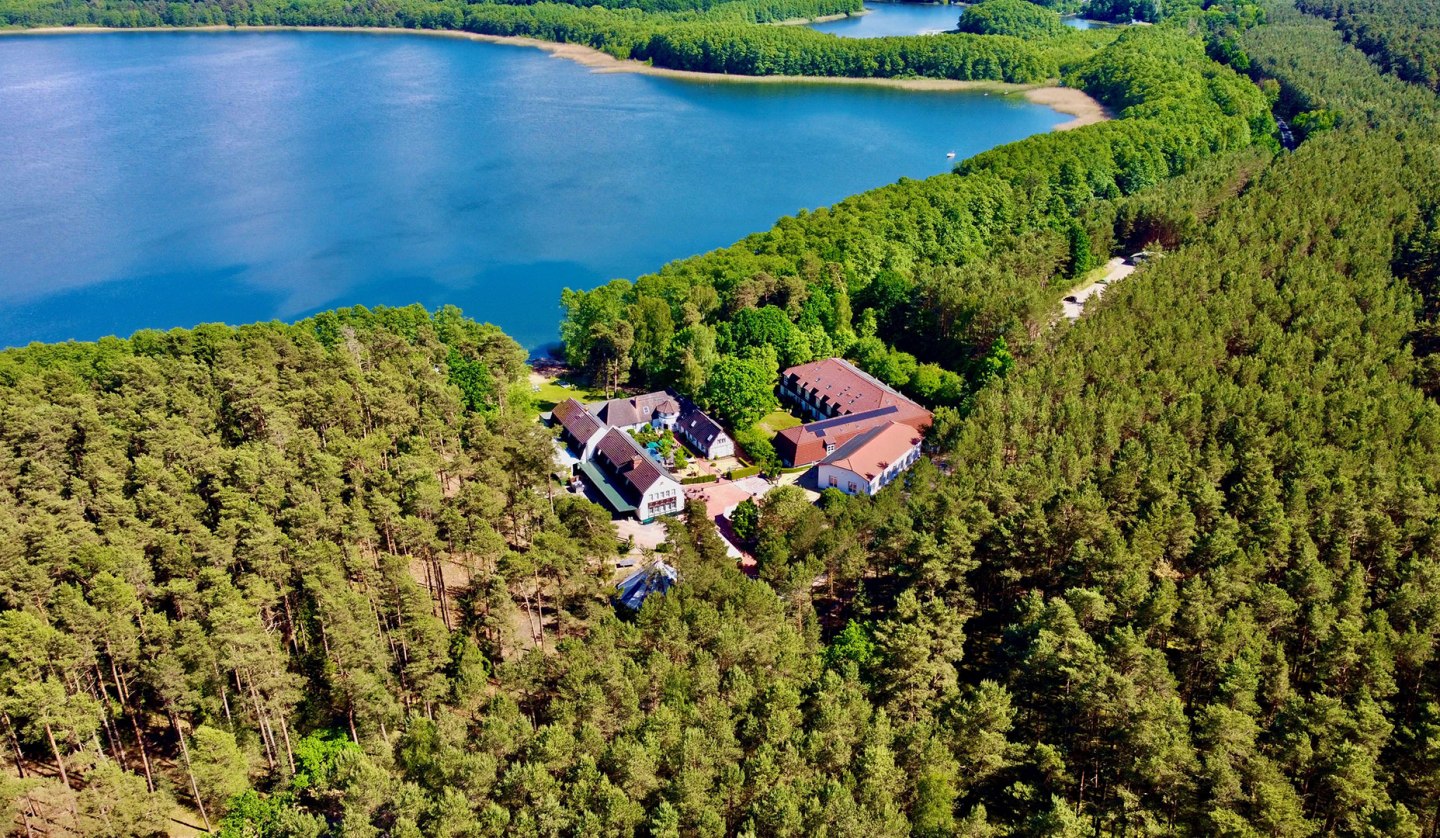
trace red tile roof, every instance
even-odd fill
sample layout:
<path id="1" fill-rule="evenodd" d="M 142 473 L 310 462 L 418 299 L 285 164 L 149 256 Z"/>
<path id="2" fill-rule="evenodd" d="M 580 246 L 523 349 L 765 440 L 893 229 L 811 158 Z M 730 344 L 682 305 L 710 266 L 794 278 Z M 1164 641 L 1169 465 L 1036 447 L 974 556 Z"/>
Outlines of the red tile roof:
<path id="1" fill-rule="evenodd" d="M 705 504 L 707 515 L 713 520 L 722 517 L 726 512 L 752 496 L 750 491 L 730 481 L 720 481 L 715 483 L 686 486 L 684 490 L 686 498 L 698 500 Z"/>
<path id="2" fill-rule="evenodd" d="M 845 469 L 862 477 L 868 482 L 873 480 L 893 464 L 904 458 L 921 440 L 921 434 L 910 426 L 892 421 L 857 436 L 825 458 L 821 463 Z"/>
<path id="3" fill-rule="evenodd" d="M 551 414 L 571 436 L 583 445 L 591 439 L 595 433 L 605 426 L 579 402 L 572 397 L 554 406 Z"/>
<path id="4" fill-rule="evenodd" d="M 782 374 L 782 379 L 793 391 L 813 393 L 816 403 L 833 408 L 830 412 L 839 415 L 865 412 L 888 406 L 915 404 L 888 386 L 841 358 L 828 358 L 786 369 Z"/>
<path id="5" fill-rule="evenodd" d="M 603 456 L 614 472 L 642 495 L 658 481 L 669 476 L 626 431 L 613 427 L 597 444 L 596 453 Z"/>
<path id="6" fill-rule="evenodd" d="M 827 455 L 827 444 L 837 450 L 861 434 L 890 423 L 901 423 L 921 433 L 931 424 L 931 413 L 907 400 L 904 404 L 892 405 L 874 410 L 842 416 L 785 429 L 775 436 L 774 444 L 777 454 L 792 466 L 806 465 L 820 461 Z"/>

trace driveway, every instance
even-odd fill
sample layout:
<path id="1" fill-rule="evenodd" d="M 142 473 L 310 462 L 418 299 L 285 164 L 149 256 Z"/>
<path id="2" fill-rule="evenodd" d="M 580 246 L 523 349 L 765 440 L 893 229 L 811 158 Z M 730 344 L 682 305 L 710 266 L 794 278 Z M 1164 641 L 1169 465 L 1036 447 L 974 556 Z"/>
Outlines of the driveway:
<path id="1" fill-rule="evenodd" d="M 614 521 L 619 540 L 624 542 L 633 537 L 636 550 L 648 548 L 652 550 L 665 540 L 666 532 L 664 525 L 658 520 L 648 524 L 643 524 L 631 518 L 625 518 Z"/>
<path id="2" fill-rule="evenodd" d="M 1062 301 L 1062 315 L 1072 321 L 1078 320 L 1082 313 L 1088 300 L 1092 298 L 1098 299 L 1108 287 L 1130 276 L 1136 269 L 1134 265 L 1126 264 L 1123 258 L 1115 257 L 1106 264 L 1104 276 L 1071 290 L 1066 298 L 1073 298 L 1076 302 Z"/>

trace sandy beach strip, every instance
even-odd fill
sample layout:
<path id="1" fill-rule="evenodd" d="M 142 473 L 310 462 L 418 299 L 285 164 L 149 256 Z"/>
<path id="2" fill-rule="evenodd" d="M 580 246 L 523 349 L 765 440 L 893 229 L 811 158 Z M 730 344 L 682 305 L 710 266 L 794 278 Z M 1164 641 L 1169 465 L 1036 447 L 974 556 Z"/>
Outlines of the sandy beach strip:
<path id="1" fill-rule="evenodd" d="M 863 16 L 871 13 L 867 8 L 854 12 L 845 12 L 811 18 L 795 18 L 778 21 L 771 21 L 767 25 L 806 25 L 818 23 L 825 23 Z"/>
<path id="2" fill-rule="evenodd" d="M 409 29 L 384 27 L 298 26 L 221 26 L 190 27 L 52 27 L 0 30 L 0 35 L 43 35 L 142 32 L 271 32 L 275 31 L 353 33 L 388 35 L 419 35 L 454 38 L 495 44 L 539 49 L 602 73 L 631 73 L 701 82 L 781 84 L 845 84 L 874 86 L 917 91 L 964 91 L 1022 95 L 1029 101 L 1075 117 L 1052 130 L 1063 131 L 1111 119 L 1113 115 L 1099 102 L 1081 90 L 1051 85 L 941 79 L 769 75 L 757 76 L 723 74 L 658 67 L 632 60 L 618 58 L 586 45 L 555 42 L 520 36 L 497 36 L 454 30 Z"/>
<path id="3" fill-rule="evenodd" d="M 1052 129 L 1062 131 L 1113 119 L 1113 114 L 1101 103 L 1083 91 L 1073 88 L 1054 86 L 1028 88 L 1024 93 L 1026 99 L 1033 103 L 1043 105 L 1065 114 L 1071 115 L 1075 118 Z"/>

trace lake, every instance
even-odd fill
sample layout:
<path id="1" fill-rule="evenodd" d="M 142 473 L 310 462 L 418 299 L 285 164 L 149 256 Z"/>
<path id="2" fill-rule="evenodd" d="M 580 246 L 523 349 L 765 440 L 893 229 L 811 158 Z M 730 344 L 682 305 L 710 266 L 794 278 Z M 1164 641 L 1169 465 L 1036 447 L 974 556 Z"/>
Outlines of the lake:
<path id="1" fill-rule="evenodd" d="M 900 178 L 932 176 L 980 150 L 1050 129 L 1069 117 L 1014 96 L 911 91 L 866 85 L 758 84 L 595 72 L 537 50 L 407 34 L 187 32 L 0 37 L 0 345 L 100 336 L 215 321 L 293 320 L 338 305 L 456 304 L 533 348 L 555 339 L 559 291 L 653 271 L 667 261 L 723 246 L 802 208 L 815 208 Z"/>
<path id="2" fill-rule="evenodd" d="M 893 3 L 866 4 L 866 14 L 831 21 L 809 24 L 812 28 L 842 37 L 865 38 L 939 33 L 954 30 L 964 10 L 960 5 Z"/>
<path id="3" fill-rule="evenodd" d="M 867 38 L 940 33 L 955 30 L 965 7 L 957 4 L 939 4 L 884 2 L 865 5 L 866 14 L 831 21 L 809 24 L 812 28 L 842 37 Z M 1103 24 L 1076 17 L 1064 17 L 1063 22 L 1072 28 L 1087 29 Z"/>

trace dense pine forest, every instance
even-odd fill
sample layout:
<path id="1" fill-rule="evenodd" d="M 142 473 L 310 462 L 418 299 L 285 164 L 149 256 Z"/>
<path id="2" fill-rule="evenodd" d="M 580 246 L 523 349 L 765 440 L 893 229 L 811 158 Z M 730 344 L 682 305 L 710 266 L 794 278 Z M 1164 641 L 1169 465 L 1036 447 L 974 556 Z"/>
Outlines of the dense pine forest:
<path id="1" fill-rule="evenodd" d="M 670 520 L 666 551 L 682 583 L 630 614 L 609 603 L 608 561 L 621 547 L 604 511 L 559 491 L 518 345 L 453 309 L 348 309 L 289 325 L 213 326 L 0 352 L 0 731 L 8 757 L 0 795 L 13 835 L 165 836 L 184 820 L 225 836 L 1404 836 L 1440 837 L 1440 106 L 1420 66 L 1436 12 L 1413 0 L 1370 0 L 1341 10 L 1236 4 L 1171 9 L 1169 22 L 1089 39 L 1062 63 L 1065 80 L 1104 101 L 1116 120 L 996 148 L 928 181 L 905 181 L 790 219 L 727 248 L 564 298 L 568 360 L 602 378 L 701 393 L 720 379 L 840 353 L 937 409 L 926 459 L 874 499 L 773 491 L 761 505 L 754 540 L 759 578 L 742 576 L 699 508 Z M 1145 248 L 1160 253 L 1073 324 L 1059 317 L 1060 296 L 1104 258 Z M 994 0 L 965 38 L 1004 39 L 1054 21 L 1008 0 Z M 577 15 L 715 14 L 725 3 L 699 8 L 566 8 Z M 255 7 L 169 3 L 164 15 Z M 1294 126 L 1299 148 L 1282 150 L 1274 117 Z M 151 9 L 105 0 L 84 15 Z"/>

